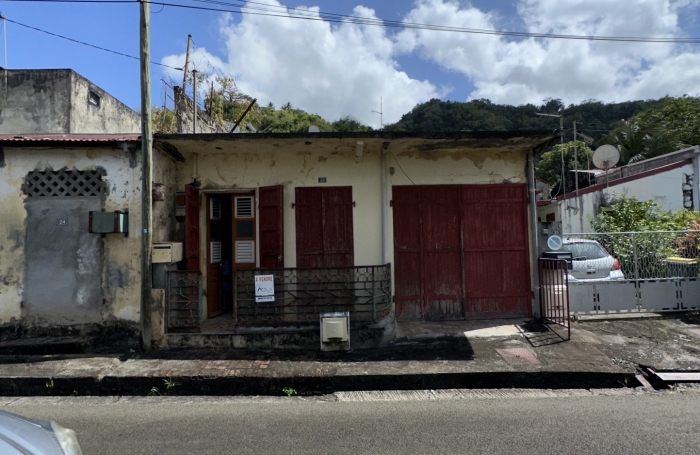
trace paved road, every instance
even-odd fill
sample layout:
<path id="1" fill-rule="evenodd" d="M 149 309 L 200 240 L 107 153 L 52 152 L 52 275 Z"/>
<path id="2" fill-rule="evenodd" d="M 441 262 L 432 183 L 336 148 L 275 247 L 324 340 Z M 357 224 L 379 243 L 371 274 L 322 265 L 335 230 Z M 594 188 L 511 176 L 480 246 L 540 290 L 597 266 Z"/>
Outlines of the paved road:
<path id="1" fill-rule="evenodd" d="M 327 400 L 277 399 L 149 398 L 129 399 L 81 398 L 0 400 L 0 408 L 37 418 L 54 419 L 78 432 L 85 455 L 152 454 L 178 455 L 183 454 L 396 454 L 562 454 L 697 454 L 700 450 L 700 393 L 630 393 L 610 392 L 610 396 L 580 392 L 549 392 L 464 392 L 455 396 L 441 395 L 438 400 L 415 399 L 415 395 L 397 394 L 398 401 L 378 401 L 371 395 L 363 395 L 366 401 L 332 402 Z M 421 397 L 436 397 L 427 391 Z M 347 393 L 341 399 L 353 399 Z"/>

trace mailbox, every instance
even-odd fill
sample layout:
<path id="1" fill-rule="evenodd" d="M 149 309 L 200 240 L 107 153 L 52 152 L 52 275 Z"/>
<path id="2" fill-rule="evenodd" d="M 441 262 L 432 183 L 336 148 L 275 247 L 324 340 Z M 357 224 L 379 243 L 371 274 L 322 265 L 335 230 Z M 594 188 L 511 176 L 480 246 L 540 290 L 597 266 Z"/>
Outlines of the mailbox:
<path id="1" fill-rule="evenodd" d="M 183 244 L 180 242 L 165 242 L 163 243 L 154 243 L 152 247 L 152 263 L 156 264 L 159 263 L 175 263 L 181 261 L 183 257 Z"/>
<path id="2" fill-rule="evenodd" d="M 573 253 L 565 251 L 546 251 L 542 253 L 542 258 L 547 259 L 562 259 L 567 261 L 568 267 L 569 270 L 573 269 Z"/>

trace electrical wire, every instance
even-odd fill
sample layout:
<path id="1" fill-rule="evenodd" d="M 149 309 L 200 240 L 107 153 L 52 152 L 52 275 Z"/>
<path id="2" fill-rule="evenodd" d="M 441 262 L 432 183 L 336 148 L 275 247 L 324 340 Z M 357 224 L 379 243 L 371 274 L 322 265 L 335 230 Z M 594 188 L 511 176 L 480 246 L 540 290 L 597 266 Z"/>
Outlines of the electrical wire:
<path id="1" fill-rule="evenodd" d="M 25 24 L 12 20 L 6 17 L 0 16 L 0 17 L 8 22 L 33 30 L 76 43 L 121 56 L 137 60 L 141 59 L 138 57 L 134 56 L 95 45 L 74 39 Z M 164 64 L 158 62 L 150 61 L 151 64 L 160 66 L 180 71 L 183 71 L 183 69 Z"/>
<path id="2" fill-rule="evenodd" d="M 582 40 L 597 41 L 633 42 L 652 43 L 688 44 L 700 44 L 700 38 L 696 37 L 681 38 L 675 37 L 625 37 L 586 35 L 576 35 L 511 31 L 468 28 L 384 20 L 356 16 L 310 11 L 306 14 L 303 10 L 290 9 L 285 6 L 273 5 L 250 1 L 235 3 L 213 0 L 190 0 L 197 2 L 220 6 L 220 8 L 153 1 L 145 0 L 145 3 L 188 9 L 286 18 L 377 26 L 388 28 L 393 28 L 427 30 L 475 34 L 506 36 L 528 38 Z M 57 3 L 128 3 L 133 4 L 134 0 L 0 0 L 1 1 Z"/>

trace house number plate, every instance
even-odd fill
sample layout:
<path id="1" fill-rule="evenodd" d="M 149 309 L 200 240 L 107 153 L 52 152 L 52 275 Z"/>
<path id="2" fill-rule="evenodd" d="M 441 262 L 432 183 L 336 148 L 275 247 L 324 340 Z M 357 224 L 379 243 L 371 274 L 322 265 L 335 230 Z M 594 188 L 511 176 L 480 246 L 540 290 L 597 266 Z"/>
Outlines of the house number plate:
<path id="1" fill-rule="evenodd" d="M 57 219 L 56 221 L 56 225 L 59 226 L 66 226 L 67 224 L 67 219 Z"/>

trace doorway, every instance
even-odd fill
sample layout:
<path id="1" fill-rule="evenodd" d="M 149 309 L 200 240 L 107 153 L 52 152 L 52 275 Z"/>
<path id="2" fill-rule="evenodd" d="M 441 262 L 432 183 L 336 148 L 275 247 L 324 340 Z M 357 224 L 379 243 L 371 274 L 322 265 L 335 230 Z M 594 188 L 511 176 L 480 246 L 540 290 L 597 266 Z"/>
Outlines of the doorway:
<path id="1" fill-rule="evenodd" d="M 207 319 L 226 314 L 232 313 L 233 305 L 233 272 L 237 269 L 256 268 L 256 234 L 255 191 L 243 193 L 228 193 L 206 194 L 207 218 Z"/>

